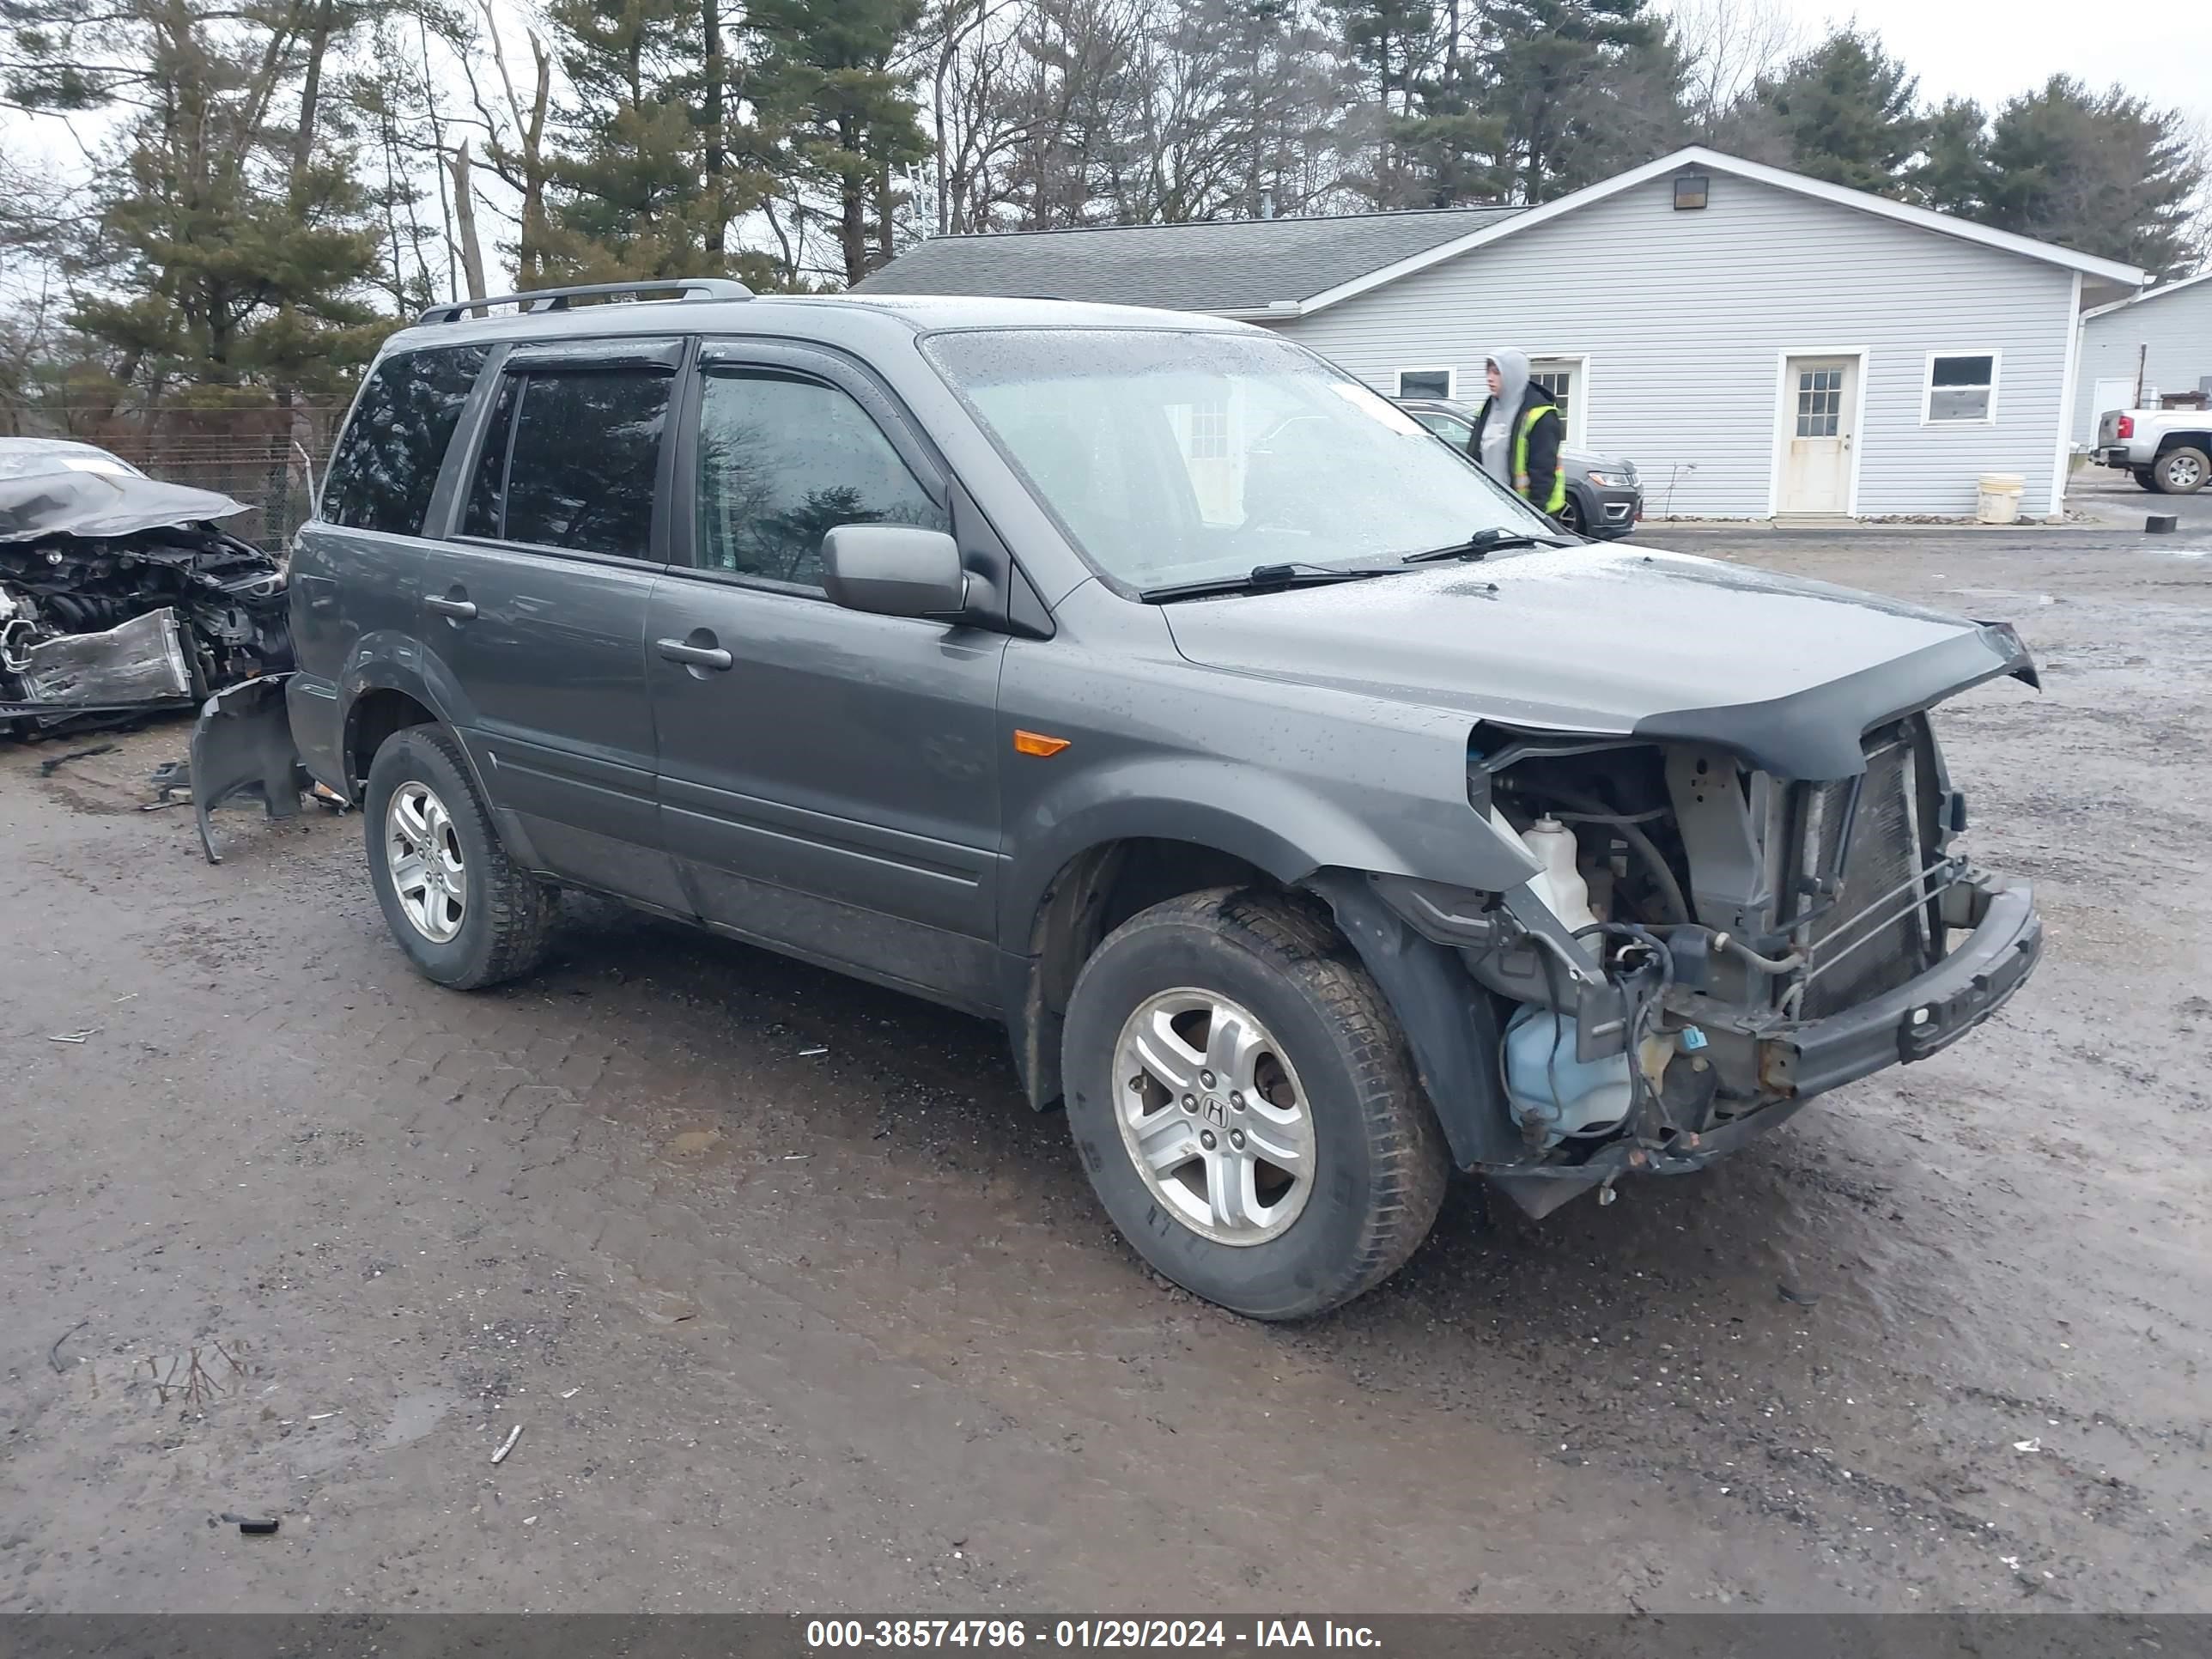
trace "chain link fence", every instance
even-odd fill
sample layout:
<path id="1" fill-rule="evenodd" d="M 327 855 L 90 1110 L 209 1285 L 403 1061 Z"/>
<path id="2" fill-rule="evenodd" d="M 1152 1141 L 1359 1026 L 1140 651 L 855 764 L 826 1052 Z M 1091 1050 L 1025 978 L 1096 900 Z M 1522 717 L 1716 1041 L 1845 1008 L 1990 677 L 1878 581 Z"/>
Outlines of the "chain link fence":
<path id="1" fill-rule="evenodd" d="M 229 495 L 255 511 L 225 522 L 232 532 L 274 551 L 283 549 L 312 512 L 314 488 L 319 485 L 346 406 L 343 401 L 296 399 L 287 404 L 216 410 L 161 405 L 124 410 L 67 405 L 43 407 L 13 423 L 19 435 L 74 439 L 107 450 L 155 479 Z"/>

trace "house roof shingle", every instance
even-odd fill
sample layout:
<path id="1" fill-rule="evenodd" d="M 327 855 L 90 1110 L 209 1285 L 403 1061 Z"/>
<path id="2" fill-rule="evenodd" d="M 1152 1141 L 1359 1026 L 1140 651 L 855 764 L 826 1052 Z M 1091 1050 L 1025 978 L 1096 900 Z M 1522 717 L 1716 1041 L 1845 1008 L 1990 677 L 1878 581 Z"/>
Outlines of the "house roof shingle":
<path id="1" fill-rule="evenodd" d="M 931 238 L 863 280 L 855 289 L 862 293 L 1013 295 L 1142 305 L 1207 312 L 1261 310 L 1278 301 L 1299 301 L 1508 218 L 1518 209 L 1490 207 L 1303 218 L 1210 222 Z"/>

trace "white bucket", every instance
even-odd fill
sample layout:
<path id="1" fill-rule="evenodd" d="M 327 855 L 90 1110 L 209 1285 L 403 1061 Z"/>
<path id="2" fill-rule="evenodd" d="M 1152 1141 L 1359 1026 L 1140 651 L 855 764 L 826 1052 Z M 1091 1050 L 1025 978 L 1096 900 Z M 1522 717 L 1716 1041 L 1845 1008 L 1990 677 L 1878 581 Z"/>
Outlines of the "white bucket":
<path id="1" fill-rule="evenodd" d="M 2024 478 L 2019 474 L 1985 474 L 1978 478 L 1978 521 L 1988 525 L 2008 525 L 2018 522 L 2021 498 L 2024 489 Z"/>

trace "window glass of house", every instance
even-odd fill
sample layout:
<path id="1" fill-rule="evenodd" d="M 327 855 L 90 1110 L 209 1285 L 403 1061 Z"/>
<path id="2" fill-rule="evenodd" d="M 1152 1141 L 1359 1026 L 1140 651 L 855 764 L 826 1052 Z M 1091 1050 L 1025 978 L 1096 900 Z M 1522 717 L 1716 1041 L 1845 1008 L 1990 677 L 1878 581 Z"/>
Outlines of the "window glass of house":
<path id="1" fill-rule="evenodd" d="M 396 534 L 418 535 L 460 412 L 487 356 L 480 346 L 418 350 L 387 357 L 371 373 L 331 462 L 322 493 L 321 515 L 333 524 Z"/>
<path id="2" fill-rule="evenodd" d="M 1449 369 L 1400 370 L 1396 396 L 1401 398 L 1449 398 L 1452 378 Z"/>
<path id="3" fill-rule="evenodd" d="M 625 369 L 532 373 L 520 392 L 507 477 L 501 536 L 507 541 L 651 561 L 653 512 L 660 448 L 672 383 L 666 374 Z M 476 522 L 473 490 L 470 522 Z"/>
<path id="4" fill-rule="evenodd" d="M 1574 378 L 1572 367 L 1556 365 L 1549 367 L 1539 366 L 1532 369 L 1529 378 L 1532 383 L 1540 387 L 1551 397 L 1563 424 L 1569 418 Z"/>
<path id="5" fill-rule="evenodd" d="M 949 515 L 929 495 L 872 417 L 849 393 L 817 381 L 764 374 L 709 374 L 702 382 L 699 437 L 700 545 L 696 560 L 702 568 L 817 590 L 823 586 L 820 545 L 828 530 L 851 523 L 896 523 L 949 532 Z"/>
<path id="6" fill-rule="evenodd" d="M 1995 356 L 1989 354 L 1961 354 L 1936 356 L 1930 362 L 1928 416 L 1930 423 L 1986 422 L 1990 418 L 1995 384 Z"/>

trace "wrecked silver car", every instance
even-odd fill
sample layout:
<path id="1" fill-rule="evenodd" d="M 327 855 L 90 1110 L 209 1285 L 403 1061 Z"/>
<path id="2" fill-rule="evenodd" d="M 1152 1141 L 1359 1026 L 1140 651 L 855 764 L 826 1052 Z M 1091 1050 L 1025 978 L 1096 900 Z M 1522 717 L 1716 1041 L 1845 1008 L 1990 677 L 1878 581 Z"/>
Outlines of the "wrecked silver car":
<path id="1" fill-rule="evenodd" d="M 0 734 L 29 736 L 197 704 L 219 688 L 292 665 L 284 573 L 276 559 L 218 526 L 250 508 L 226 495 L 149 479 L 114 456 L 88 445 L 60 441 L 0 438 Z"/>

